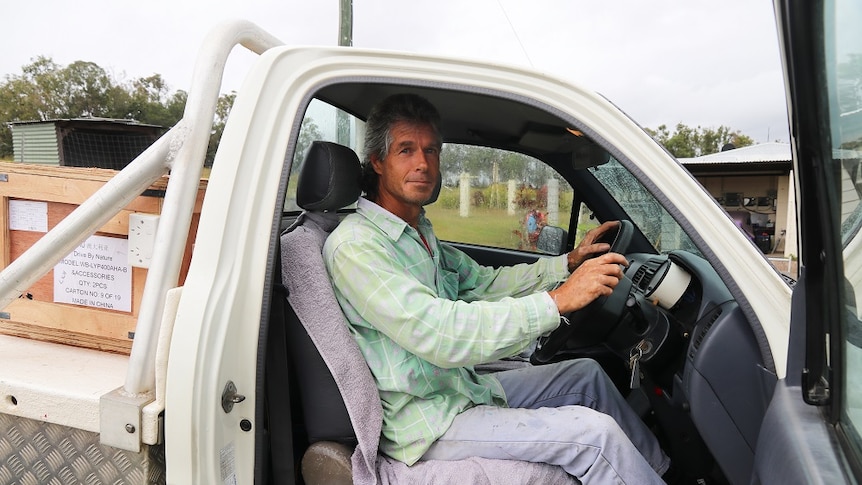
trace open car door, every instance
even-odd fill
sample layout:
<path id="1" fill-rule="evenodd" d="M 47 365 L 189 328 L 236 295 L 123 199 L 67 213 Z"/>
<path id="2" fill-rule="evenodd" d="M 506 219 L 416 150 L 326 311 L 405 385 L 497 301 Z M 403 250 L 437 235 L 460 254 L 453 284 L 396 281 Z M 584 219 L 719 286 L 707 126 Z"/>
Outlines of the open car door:
<path id="1" fill-rule="evenodd" d="M 858 26 L 862 16 L 862 3 L 846 0 L 799 1 L 779 0 L 775 3 L 784 57 L 800 224 L 801 251 L 800 278 L 794 291 L 787 376 L 777 386 L 759 437 L 754 483 L 856 483 L 860 477 L 862 412 L 862 347 L 860 315 L 862 292 L 862 236 L 858 233 L 862 222 L 860 163 L 862 156 L 862 42 Z"/>

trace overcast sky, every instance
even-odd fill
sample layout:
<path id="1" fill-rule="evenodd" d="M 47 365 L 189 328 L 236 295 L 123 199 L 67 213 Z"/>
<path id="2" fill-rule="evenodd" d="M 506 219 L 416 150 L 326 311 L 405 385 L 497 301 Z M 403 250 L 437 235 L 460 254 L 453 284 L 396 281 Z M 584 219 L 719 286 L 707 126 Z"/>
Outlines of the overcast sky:
<path id="1" fill-rule="evenodd" d="M 456 55 L 530 67 L 600 92 L 645 127 L 685 125 L 716 128 L 722 124 L 752 137 L 758 143 L 788 140 L 786 108 L 772 0 L 618 0 L 596 1 L 559 0 L 354 0 L 354 45 L 433 54 Z M 258 24 L 287 44 L 337 45 L 339 0 L 151 0 L 136 2 L 110 0 L 35 0 L 9 3 L 4 8 L 3 47 L 0 56 L 0 77 L 21 74 L 21 68 L 41 54 L 64 66 L 77 60 L 92 61 L 123 81 L 160 73 L 173 90 L 189 90 L 195 58 L 208 31 L 223 21 L 240 17 Z M 239 89 L 253 56 L 237 48 L 227 67 L 222 93 Z"/>

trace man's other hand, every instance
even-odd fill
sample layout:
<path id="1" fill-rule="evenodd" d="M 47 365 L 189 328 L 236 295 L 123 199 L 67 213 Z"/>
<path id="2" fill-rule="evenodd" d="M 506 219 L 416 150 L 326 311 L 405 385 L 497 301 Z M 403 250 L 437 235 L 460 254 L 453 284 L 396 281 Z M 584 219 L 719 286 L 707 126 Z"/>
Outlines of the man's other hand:
<path id="1" fill-rule="evenodd" d="M 568 259 L 568 269 L 570 273 L 575 271 L 583 262 L 593 257 L 597 254 L 602 254 L 610 251 L 610 244 L 606 243 L 596 243 L 595 241 L 607 232 L 619 229 L 620 221 L 609 221 L 589 231 L 581 241 L 578 246 L 567 255 Z"/>

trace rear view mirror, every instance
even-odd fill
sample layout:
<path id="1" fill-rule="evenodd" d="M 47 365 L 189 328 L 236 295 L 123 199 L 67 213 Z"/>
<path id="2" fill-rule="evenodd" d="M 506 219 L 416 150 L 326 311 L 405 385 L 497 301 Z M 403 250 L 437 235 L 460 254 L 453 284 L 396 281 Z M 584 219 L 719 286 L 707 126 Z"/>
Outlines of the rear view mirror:
<path id="1" fill-rule="evenodd" d="M 544 226 L 541 230 L 536 244 L 537 250 L 543 253 L 553 255 L 560 255 L 565 252 L 567 240 L 567 231 L 560 227 L 554 226 Z"/>
<path id="2" fill-rule="evenodd" d="M 577 170 L 595 167 L 607 163 L 610 159 L 610 154 L 603 148 L 582 134 L 578 131 L 569 131 L 574 134 L 579 134 L 579 136 L 570 139 L 572 151 L 571 154 L 572 167 Z"/>
<path id="3" fill-rule="evenodd" d="M 595 167 L 607 163 L 610 159 L 610 154 L 598 145 L 590 144 L 576 148 L 572 153 L 572 167 L 577 170 Z"/>

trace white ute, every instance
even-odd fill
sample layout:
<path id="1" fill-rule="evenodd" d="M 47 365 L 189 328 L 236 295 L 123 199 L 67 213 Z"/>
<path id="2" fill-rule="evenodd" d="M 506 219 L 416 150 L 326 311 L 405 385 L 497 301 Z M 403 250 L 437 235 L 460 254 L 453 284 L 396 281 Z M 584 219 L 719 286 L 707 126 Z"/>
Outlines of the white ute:
<path id="1" fill-rule="evenodd" d="M 157 180 L 170 173 L 160 214 L 148 222 L 156 233 L 135 252 L 151 254 L 129 356 L 0 334 L 0 483 L 224 484 L 351 483 L 351 455 L 357 437 L 317 436 L 315 418 L 335 423 L 344 412 L 341 397 L 314 398 L 318 381 L 303 374 L 315 364 L 294 350 L 304 345 L 289 328 L 298 321 L 282 289 L 281 234 L 311 209 L 296 197 L 300 171 L 318 170 L 302 157 L 310 141 L 331 140 L 362 154 L 363 121 L 374 102 L 400 90 L 423 94 L 437 106 L 443 116 L 444 158 L 461 146 L 480 147 L 531 161 L 515 171 L 535 170 L 547 179 L 549 224 L 563 229 L 558 251 L 574 246 L 580 225 L 615 219 L 631 220 L 635 230 L 624 252 L 631 262 L 623 284 L 602 308 L 602 325 L 586 324 L 571 335 L 539 343 L 554 352 L 525 357 L 523 365 L 539 365 L 547 360 L 589 356 L 600 361 L 654 431 L 688 483 L 781 483 L 771 451 L 793 440 L 776 432 L 774 395 L 803 407 L 790 341 L 792 281 L 777 272 L 709 194 L 658 144 L 603 96 L 543 74 L 509 66 L 356 48 L 287 47 L 249 22 L 233 22 L 217 27 L 206 40 L 196 67 L 183 120 L 0 272 L 0 307 L 5 308 Z M 496 216 L 469 208 L 469 183 L 483 186 L 497 181 L 498 164 L 493 176 L 464 178 L 456 170 L 445 174 L 440 200 L 427 208 L 438 234 L 485 265 L 512 264 L 544 257 L 540 251 L 463 239 L 443 214 L 469 218 L 468 226 Z M 237 43 L 260 55 L 237 95 L 209 177 L 194 241 L 187 241 L 223 70 L 228 54 Z M 827 477 L 846 479 L 843 468 L 830 461 L 817 469 Z M 625 365 L 639 347 L 642 354 L 637 380 Z M 186 246 L 193 248 L 185 282 L 177 286 Z M 677 288 L 661 287 L 666 274 L 672 274 Z M 288 326 L 286 340 L 272 337 L 281 325 Z M 457 182 L 462 189 L 459 215 Z"/>

